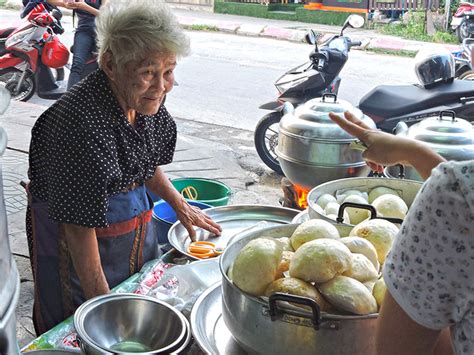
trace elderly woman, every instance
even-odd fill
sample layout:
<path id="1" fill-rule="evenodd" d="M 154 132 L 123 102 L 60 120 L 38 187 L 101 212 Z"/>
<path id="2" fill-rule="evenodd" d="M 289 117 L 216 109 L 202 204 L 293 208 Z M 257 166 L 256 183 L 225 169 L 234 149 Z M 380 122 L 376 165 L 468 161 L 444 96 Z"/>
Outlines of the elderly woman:
<path id="1" fill-rule="evenodd" d="M 204 228 L 218 235 L 221 228 L 198 209 L 190 206 L 174 188 L 161 170 L 160 165 L 171 163 L 176 143 L 176 125 L 162 102 L 173 86 L 177 58 L 188 53 L 189 48 L 188 39 L 165 4 L 156 0 L 113 0 L 102 7 L 97 23 L 100 69 L 79 83 L 40 116 L 32 131 L 29 172 L 29 206 L 27 216 L 28 235 L 35 286 L 34 322 L 37 333 L 42 333 L 72 314 L 77 307 L 88 298 L 104 294 L 141 268 L 145 262 L 159 256 L 157 238 L 150 223 L 152 204 L 146 193 L 146 187 L 172 205 L 192 238 L 195 234 L 193 225 Z"/>
<path id="2" fill-rule="evenodd" d="M 330 118 L 348 132 L 362 140 L 368 147 L 364 154 L 373 170 L 382 171 L 382 165 L 393 165 L 399 163 L 413 166 L 426 181 L 409 210 L 398 235 L 384 264 L 383 274 L 387 289 L 381 308 L 376 338 L 377 354 L 381 355 L 458 354 L 474 354 L 474 169 L 474 161 L 446 162 L 442 157 L 420 142 L 373 130 L 349 113 L 343 118 L 331 113 Z"/>

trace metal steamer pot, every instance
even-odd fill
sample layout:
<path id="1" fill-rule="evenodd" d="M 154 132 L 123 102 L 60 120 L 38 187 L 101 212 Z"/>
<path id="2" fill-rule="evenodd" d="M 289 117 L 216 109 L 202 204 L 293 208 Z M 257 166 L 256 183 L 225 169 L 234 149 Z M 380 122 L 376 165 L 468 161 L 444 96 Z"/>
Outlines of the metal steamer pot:
<path id="1" fill-rule="evenodd" d="M 308 190 L 322 183 L 336 179 L 358 176 L 367 176 L 369 171 L 360 151 L 349 148 L 350 143 L 356 140 L 336 124 L 329 118 L 329 113 L 333 112 L 342 115 L 345 111 L 349 111 L 369 126 L 375 128 L 375 123 L 347 101 L 339 100 L 335 94 L 326 94 L 321 98 L 312 99 L 294 109 L 291 104 L 285 103 L 284 113 L 279 126 L 279 139 L 276 153 L 285 176 L 293 183 L 305 188 Z"/>
<path id="2" fill-rule="evenodd" d="M 322 184 L 314 188 L 309 192 L 307 197 L 308 207 L 308 212 L 310 219 L 322 219 L 334 224 L 337 222 L 320 213 L 316 206 L 316 202 L 321 195 L 328 194 L 335 195 L 336 191 L 351 190 L 356 190 L 367 193 L 374 188 L 382 186 L 390 188 L 398 192 L 400 196 L 405 202 L 409 208 L 412 204 L 418 192 L 422 185 L 423 182 L 404 179 L 371 177 L 367 178 L 354 178 L 340 179 Z M 374 208 L 370 205 L 364 205 L 355 204 L 355 207 L 363 208 L 367 206 L 367 209 Z M 353 224 L 341 223 L 337 225 L 340 225 L 353 228 Z M 339 216 L 342 221 L 342 207 L 339 211 Z"/>
<path id="3" fill-rule="evenodd" d="M 375 352 L 375 334 L 376 322 L 378 314 L 371 314 L 362 316 L 354 315 L 338 315 L 321 312 L 317 303 L 308 298 L 278 293 L 271 296 L 268 302 L 260 298 L 249 295 L 237 288 L 227 276 L 227 272 L 239 252 L 249 241 L 263 236 L 276 238 L 285 236 L 290 237 L 298 224 L 283 225 L 244 233 L 227 248 L 220 258 L 220 268 L 222 275 L 222 312 L 224 321 L 235 339 L 249 354 L 302 354 L 325 355 L 359 354 L 370 355 Z M 311 306 L 312 311 L 282 305 L 281 300 L 292 304 Z M 342 237 L 347 236 L 352 228 L 346 226 L 336 225 Z"/>
<path id="4" fill-rule="evenodd" d="M 441 111 L 439 116 L 427 118 L 409 127 L 404 122 L 400 122 L 395 129 L 395 134 L 423 142 L 447 160 L 461 161 L 474 159 L 474 129 L 471 123 L 463 119 L 456 118 L 454 111 Z M 414 168 L 405 166 L 404 177 L 412 180 L 423 181 Z M 385 169 L 385 175 L 389 177 L 401 177 L 399 167 L 395 166 L 390 166 Z"/>

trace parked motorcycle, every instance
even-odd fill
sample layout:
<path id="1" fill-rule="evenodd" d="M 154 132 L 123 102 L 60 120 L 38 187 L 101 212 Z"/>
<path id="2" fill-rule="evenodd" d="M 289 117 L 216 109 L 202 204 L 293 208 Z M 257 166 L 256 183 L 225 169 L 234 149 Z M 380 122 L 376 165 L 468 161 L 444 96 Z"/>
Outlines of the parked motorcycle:
<path id="1" fill-rule="evenodd" d="M 276 101 L 272 101 L 262 105 L 258 108 L 273 111 L 261 118 L 256 127 L 254 135 L 254 143 L 258 154 L 264 163 L 279 174 L 283 174 L 275 152 L 278 141 L 278 125 L 282 115 L 283 104 L 288 101 L 295 107 L 313 98 L 322 96 L 325 92 L 337 94 L 341 80 L 339 74 L 348 59 L 348 53 L 352 47 L 361 45 L 361 41 L 353 41 L 342 33 L 347 27 L 358 28 L 363 27 L 364 19 L 358 15 L 350 15 L 345 22 L 339 35 L 332 36 L 318 48 L 317 37 L 312 30 L 305 36 L 308 43 L 315 46 L 309 57 L 309 61 L 288 71 L 274 83 L 280 95 Z"/>
<path id="2" fill-rule="evenodd" d="M 62 15 L 58 9 L 47 9 L 41 2 L 31 10 L 19 27 L 15 28 L 11 27 L 0 29 L 0 85 L 4 85 L 15 101 L 28 101 L 36 93 L 41 98 L 55 100 L 67 91 L 67 84 L 64 80 L 65 74 L 64 68 L 67 64 L 70 52 L 60 41 L 58 35 L 65 32 L 60 22 Z M 96 57 L 88 58 L 82 77 L 84 77 L 97 68 Z"/>
<path id="3" fill-rule="evenodd" d="M 437 48 L 434 52 L 415 58 L 416 62 L 415 68 L 421 84 L 401 85 L 381 85 L 374 88 L 361 99 L 358 106 L 361 111 L 373 119 L 378 128 L 391 134 L 397 123 L 404 122 L 409 126 L 427 117 L 438 116 L 441 111 L 449 110 L 454 112 L 456 117 L 462 118 L 474 122 L 474 82 L 467 80 L 453 80 L 455 75 L 454 62 L 451 53 Z M 271 149 L 275 152 L 278 142 L 278 124 L 269 135 L 272 143 Z M 276 158 L 271 165 L 267 164 L 267 160 L 262 160 L 271 168 L 280 174 L 281 169 Z M 338 58 L 344 55 L 346 49 L 341 47 L 339 55 L 334 54 L 333 58 Z M 264 138 L 260 137 L 260 141 L 254 143 L 261 146 L 265 143 Z M 325 65 L 331 66 L 331 56 Z"/>
<path id="4" fill-rule="evenodd" d="M 455 74 L 455 78 L 461 80 L 474 80 L 474 71 L 472 67 L 472 51 L 474 43 L 474 38 L 466 38 L 462 43 L 459 51 L 453 52 L 453 54 L 455 61 L 455 67 L 456 69 Z"/>
<path id="5" fill-rule="evenodd" d="M 474 37 L 474 3 L 466 2 L 461 2 L 458 8 L 454 14 L 451 21 L 451 26 L 453 30 L 456 34 L 460 43 L 462 43 L 464 39 Z"/>

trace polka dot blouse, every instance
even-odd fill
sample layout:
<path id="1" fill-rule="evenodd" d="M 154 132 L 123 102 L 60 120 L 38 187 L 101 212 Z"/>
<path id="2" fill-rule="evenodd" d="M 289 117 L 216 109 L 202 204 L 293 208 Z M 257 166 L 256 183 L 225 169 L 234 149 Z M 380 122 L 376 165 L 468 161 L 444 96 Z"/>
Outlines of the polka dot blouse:
<path id="1" fill-rule="evenodd" d="M 430 179 L 426 181 L 410 209 L 385 263 L 384 270 L 384 279 L 391 294 L 397 302 L 414 321 L 430 329 L 440 329 L 451 326 L 451 335 L 456 354 L 474 354 L 474 160 L 469 161 L 443 163 L 433 170 Z"/>
<path id="2" fill-rule="evenodd" d="M 108 206 L 108 197 L 126 190 L 133 183 L 142 184 L 153 176 L 157 166 L 167 164 L 172 161 L 176 143 L 176 124 L 163 104 L 156 115 L 144 115 L 137 113 L 136 126 L 131 126 L 110 87 L 105 73 L 99 69 L 74 87 L 40 116 L 32 129 L 29 162 L 30 191 L 35 198 L 48 202 L 49 213 L 51 218 L 59 222 L 89 227 L 107 227 L 106 213 Z"/>

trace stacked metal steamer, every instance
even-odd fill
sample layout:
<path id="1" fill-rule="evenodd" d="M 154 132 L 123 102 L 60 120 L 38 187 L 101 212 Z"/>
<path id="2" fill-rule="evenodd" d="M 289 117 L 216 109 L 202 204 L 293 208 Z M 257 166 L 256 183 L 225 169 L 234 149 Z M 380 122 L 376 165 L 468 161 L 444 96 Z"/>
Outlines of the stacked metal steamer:
<path id="1" fill-rule="evenodd" d="M 310 300 L 291 295 L 272 295 L 267 302 L 260 298 L 248 295 L 235 286 L 226 274 L 239 252 L 250 240 L 264 236 L 279 237 L 290 237 L 297 226 L 292 224 L 244 233 L 228 247 L 220 258 L 220 266 L 222 277 L 222 309 L 224 321 L 238 343 L 249 353 L 272 354 L 341 354 L 360 354 L 369 355 L 375 353 L 375 330 L 377 314 L 360 315 L 339 315 L 320 312 L 318 304 Z M 312 188 L 308 196 L 308 213 L 310 218 L 322 218 L 336 225 L 341 237 L 347 236 L 353 227 L 351 224 L 337 223 L 318 212 L 314 206 L 318 197 L 326 193 L 335 195 L 337 190 L 354 189 L 366 192 L 377 186 L 386 186 L 398 191 L 402 199 L 410 206 L 421 186 L 421 182 L 397 179 L 357 177 L 355 176 L 367 176 L 368 171 L 359 151 L 352 150 L 349 146 L 355 139 L 342 130 L 329 119 L 328 113 L 333 112 L 341 114 L 345 111 L 351 111 L 368 125 L 375 128 L 373 121 L 346 102 L 338 101 L 335 96 L 329 101 L 327 95 L 321 99 L 310 100 L 304 105 L 293 110 L 288 109 L 280 124 L 280 135 L 277 153 L 284 173 L 292 182 L 306 188 Z M 304 310 L 293 305 L 308 305 L 310 310 Z M 286 305 L 280 301 L 287 301 Z"/>
<path id="2" fill-rule="evenodd" d="M 405 137 L 420 141 L 426 144 L 447 160 L 461 161 L 474 159 L 474 128 L 470 122 L 456 117 L 454 111 L 443 111 L 437 116 L 429 117 L 409 127 L 403 122 L 399 123 L 395 129 L 395 134 Z M 411 167 L 404 168 L 404 178 L 420 181 L 422 180 L 418 173 Z M 385 168 L 385 174 L 390 177 L 400 177 L 400 171 L 398 167 L 394 166 Z"/>
<path id="3" fill-rule="evenodd" d="M 278 146 L 276 153 L 285 176 L 293 183 L 308 190 L 320 184 L 337 179 L 368 175 L 369 171 L 362 157 L 361 152 L 350 148 L 350 143 L 357 141 L 354 137 L 343 130 L 328 117 L 330 112 L 342 115 L 345 111 L 349 111 L 370 127 L 376 128 L 374 122 L 347 101 L 337 99 L 335 94 L 326 94 L 321 98 L 312 99 L 293 110 L 291 104 L 286 104 L 286 113 L 280 121 Z"/>

